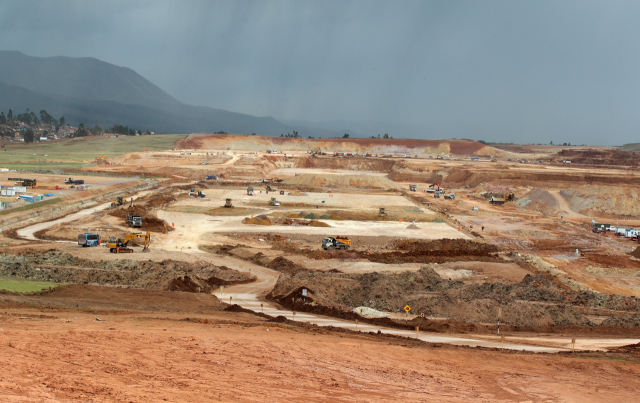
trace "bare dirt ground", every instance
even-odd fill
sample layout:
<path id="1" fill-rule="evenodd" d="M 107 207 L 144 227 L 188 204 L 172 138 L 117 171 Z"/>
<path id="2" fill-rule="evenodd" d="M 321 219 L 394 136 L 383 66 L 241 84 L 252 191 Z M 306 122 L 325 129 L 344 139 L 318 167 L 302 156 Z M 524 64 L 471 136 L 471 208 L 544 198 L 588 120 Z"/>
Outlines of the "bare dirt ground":
<path id="1" fill-rule="evenodd" d="M 141 230 L 128 228 L 123 220 L 126 208 L 86 212 L 70 218 L 3 233 L 0 273 L 9 278 L 71 283 L 38 295 L 0 294 L 0 357 L 9 364 L 0 381 L 4 400 L 225 401 L 346 400 L 379 401 L 434 400 L 629 401 L 638 392 L 638 347 L 619 347 L 638 342 L 640 323 L 640 254 L 637 241 L 591 232 L 591 221 L 640 227 L 637 217 L 640 186 L 635 157 L 606 149 L 594 151 L 578 147 L 567 153 L 552 147 L 501 147 L 503 151 L 469 140 L 426 141 L 286 141 L 249 136 L 191 135 L 173 150 L 124 154 L 105 165 L 82 168 L 88 171 L 171 177 L 133 203 L 153 231 L 149 253 L 114 254 L 104 247 L 82 248 L 74 242 L 79 232 L 97 232 L 105 239 Z M 418 325 L 421 340 L 444 340 L 448 343 L 499 347 L 498 312 L 509 349 L 526 348 L 532 351 L 569 351 L 574 337 L 578 354 L 534 355 L 433 345 L 409 337 Z M 82 201 L 138 182 L 111 178 L 90 191 L 67 194 L 68 202 Z M 323 251 L 319 244 L 324 236 L 350 236 L 353 245 L 346 251 Z M 388 315 L 379 321 L 356 314 L 360 306 Z M 433 198 L 428 185 L 437 184 L 456 199 Z M 372 328 L 374 334 L 352 333 L 358 318 Z M 491 205 L 488 199 L 512 192 L 516 200 Z M 261 179 L 283 178 L 268 195 Z M 358 157 L 333 157 L 331 151 L 360 152 Z M 218 298 L 243 305 L 227 312 Z M 204 192 L 205 198 L 186 197 L 191 187 Z M 300 320 L 331 326 L 325 327 L 292 322 L 296 310 Z M 258 312 L 266 308 L 272 318 L 244 312 L 244 308 Z M 569 165 L 553 161 L 571 157 L 578 163 Z M 41 178 L 43 186 L 48 186 L 60 178 Z M 319 149 L 329 154 L 312 156 L 307 151 Z M 37 211 L 24 226 L 39 222 Z M 221 207 L 231 197 L 235 209 Z M 404 323 L 406 304 L 413 308 Z M 267 205 L 274 196 L 281 206 Z M 26 232 L 38 240 L 20 239 Z M 14 223 L 24 216 L 11 214 Z M 280 154 L 265 154 L 276 147 Z"/>
<path id="2" fill-rule="evenodd" d="M 0 384 L 5 401 L 236 401 L 354 401 L 466 401 L 603 401 L 633 401 L 640 387 L 637 357 L 631 354 L 586 357 L 524 355 L 444 347 L 432 348 L 409 341 L 333 332 L 316 328 L 301 328 L 273 323 L 266 323 L 237 314 L 221 314 L 188 321 L 184 315 L 102 316 L 98 322 L 93 314 L 77 312 L 53 312 L 43 315 L 27 310 L 13 310 L 0 316 L 0 361 L 5 369 Z"/>

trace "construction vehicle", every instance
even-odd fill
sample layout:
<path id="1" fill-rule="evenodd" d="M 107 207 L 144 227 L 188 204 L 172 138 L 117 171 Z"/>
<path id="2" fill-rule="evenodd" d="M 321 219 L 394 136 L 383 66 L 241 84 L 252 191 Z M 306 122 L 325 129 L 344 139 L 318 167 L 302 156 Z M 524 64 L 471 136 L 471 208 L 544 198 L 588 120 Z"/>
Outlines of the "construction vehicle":
<path id="1" fill-rule="evenodd" d="M 133 233 L 124 238 L 125 239 L 120 238 L 110 237 L 109 241 L 107 245 L 111 253 L 132 253 L 133 249 L 129 248 L 128 244 L 131 239 L 138 238 L 144 238 L 144 247 L 142 250 L 143 253 L 149 252 L 150 234 L 148 231 L 146 234 L 140 233 Z"/>
<path id="2" fill-rule="evenodd" d="M 455 200 L 456 196 L 456 195 L 452 193 L 447 193 L 449 194 L 445 194 L 444 199 L 447 200 Z"/>
<path id="3" fill-rule="evenodd" d="M 232 199 L 230 198 L 226 198 L 226 202 L 224 206 L 222 207 L 228 208 L 232 208 L 234 207 L 231 202 Z"/>
<path id="4" fill-rule="evenodd" d="M 498 197 L 492 196 L 489 201 L 492 204 L 503 204 L 508 201 L 513 201 L 515 197 L 514 193 L 510 192 L 512 193 L 505 194 L 501 197 Z"/>
<path id="5" fill-rule="evenodd" d="M 247 189 L 247 195 L 252 196 L 254 195 L 254 188 L 250 186 Z"/>
<path id="6" fill-rule="evenodd" d="M 437 192 L 434 193 L 434 198 L 440 198 L 440 192 L 439 191 Z"/>
<path id="7" fill-rule="evenodd" d="M 96 158 L 95 160 L 97 165 L 107 165 L 108 163 L 107 158 L 109 157 L 105 155 L 103 155 L 101 156 Z"/>
<path id="8" fill-rule="evenodd" d="M 272 187 L 272 186 L 267 184 L 266 186 L 265 184 L 265 188 L 267 192 L 272 191 L 276 191 L 276 188 Z"/>
<path id="9" fill-rule="evenodd" d="M 64 180 L 65 185 L 66 184 L 70 184 L 77 185 L 84 184 L 84 180 L 73 180 L 70 176 L 70 178 Z"/>
<path id="10" fill-rule="evenodd" d="M 285 191 L 284 190 L 280 190 L 279 194 L 281 195 L 285 195 Z"/>
<path id="11" fill-rule="evenodd" d="M 213 175 L 207 175 L 205 179 L 208 180 L 217 180 L 217 176 Z"/>
<path id="12" fill-rule="evenodd" d="M 277 198 L 273 197 L 272 197 L 268 203 L 268 205 L 273 206 L 280 206 L 280 202 L 275 199 Z"/>
<path id="13" fill-rule="evenodd" d="M 379 208 L 379 215 L 380 217 L 384 217 L 388 215 L 385 212 L 385 208 Z"/>
<path id="14" fill-rule="evenodd" d="M 410 191 L 414 191 L 414 193 L 417 189 L 417 184 L 410 184 Z"/>
<path id="15" fill-rule="evenodd" d="M 346 250 L 350 248 L 351 242 L 350 238 L 337 236 L 335 238 L 331 237 L 322 239 L 322 248 L 325 250 L 332 250 L 336 249 L 341 250 Z"/>
<path id="16" fill-rule="evenodd" d="M 78 244 L 84 247 L 99 246 L 100 244 L 100 235 L 98 234 L 88 233 L 78 234 Z"/>
<path id="17" fill-rule="evenodd" d="M 12 178 L 16 180 L 15 185 L 17 186 L 32 187 L 36 187 L 37 185 L 37 180 L 35 179 L 28 179 L 16 178 Z"/>
<path id="18" fill-rule="evenodd" d="M 142 225 L 142 220 L 141 216 L 140 216 L 134 212 L 130 213 L 126 213 L 126 221 L 129 227 L 140 228 Z"/>
<path id="19" fill-rule="evenodd" d="M 203 198 L 207 195 L 203 193 L 200 190 L 196 191 L 195 188 L 191 188 L 189 193 L 188 194 L 189 197 L 194 197 L 199 198 L 197 197 Z"/>
<path id="20" fill-rule="evenodd" d="M 112 202 L 111 205 L 112 208 L 115 207 L 124 205 L 124 201 L 123 197 L 117 197 L 116 201 Z"/>
<path id="21" fill-rule="evenodd" d="M 271 178 L 271 182 L 276 183 L 280 183 L 284 181 L 284 179 L 279 179 L 281 178 L 273 177 L 275 178 Z"/>
<path id="22" fill-rule="evenodd" d="M 427 190 L 428 193 L 439 193 L 440 191 L 440 187 L 438 183 L 435 183 L 431 185 L 430 184 Z"/>

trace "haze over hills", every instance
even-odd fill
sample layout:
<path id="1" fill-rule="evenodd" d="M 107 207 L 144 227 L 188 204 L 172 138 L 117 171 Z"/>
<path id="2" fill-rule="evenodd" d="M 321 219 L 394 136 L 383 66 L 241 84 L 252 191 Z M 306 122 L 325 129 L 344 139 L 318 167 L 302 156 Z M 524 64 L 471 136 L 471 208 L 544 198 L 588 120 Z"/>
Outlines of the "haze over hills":
<path id="1" fill-rule="evenodd" d="M 278 136 L 282 133 L 289 133 L 295 130 L 271 117 L 259 117 L 213 108 L 187 105 L 177 100 L 131 69 L 120 67 L 91 58 L 50 57 L 44 58 L 28 56 L 16 51 L 0 51 L 0 110 L 12 109 L 16 113 L 22 113 L 28 108 L 37 112 L 42 109 L 56 117 L 65 116 L 67 122 L 73 125 L 78 124 L 108 126 L 115 124 L 125 125 L 137 129 L 168 133 L 213 132 L 220 131 L 235 133 L 254 133 L 270 136 Z"/>

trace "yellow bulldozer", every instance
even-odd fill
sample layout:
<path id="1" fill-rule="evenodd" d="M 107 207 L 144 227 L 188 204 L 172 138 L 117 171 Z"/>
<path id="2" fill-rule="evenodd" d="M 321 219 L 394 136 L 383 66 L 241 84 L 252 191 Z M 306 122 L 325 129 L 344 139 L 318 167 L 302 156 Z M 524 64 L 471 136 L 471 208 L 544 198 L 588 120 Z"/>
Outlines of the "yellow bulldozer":
<path id="1" fill-rule="evenodd" d="M 232 204 L 232 199 L 230 198 L 226 198 L 226 202 L 224 206 L 222 207 L 227 208 L 233 208 L 234 206 Z"/>
<path id="2" fill-rule="evenodd" d="M 124 201 L 123 197 L 117 197 L 117 198 L 113 203 L 112 201 L 111 206 L 112 208 L 115 207 L 124 205 Z"/>
<path id="3" fill-rule="evenodd" d="M 149 252 L 150 237 L 150 233 L 148 231 L 146 234 L 140 233 L 133 233 L 124 238 L 125 239 L 120 238 L 110 237 L 108 244 L 107 244 L 111 253 L 132 253 L 133 249 L 128 247 L 128 244 L 131 239 L 138 238 L 144 238 L 144 247 L 142 251 L 143 253 Z"/>

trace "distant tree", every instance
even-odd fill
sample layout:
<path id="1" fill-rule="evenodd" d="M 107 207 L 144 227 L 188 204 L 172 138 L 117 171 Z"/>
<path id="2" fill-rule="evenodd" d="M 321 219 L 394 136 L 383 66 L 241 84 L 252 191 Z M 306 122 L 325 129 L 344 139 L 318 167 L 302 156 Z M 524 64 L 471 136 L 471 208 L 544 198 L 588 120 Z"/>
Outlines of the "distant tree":
<path id="1" fill-rule="evenodd" d="M 566 141 L 564 144 L 563 142 L 563 146 L 567 146 L 567 145 Z"/>
<path id="2" fill-rule="evenodd" d="M 36 115 L 32 110 L 29 115 L 32 123 L 34 124 L 38 124 L 39 122 L 39 120 Z"/>
<path id="3" fill-rule="evenodd" d="M 345 133 L 342 137 L 343 138 L 349 138 L 349 134 Z"/>
<path id="4" fill-rule="evenodd" d="M 385 133 L 383 136 L 384 139 L 389 139 L 389 137 L 388 133 Z"/>
<path id="5" fill-rule="evenodd" d="M 62 116 L 59 121 L 60 126 L 64 126 L 66 122 L 65 118 L 66 117 Z"/>
<path id="6" fill-rule="evenodd" d="M 548 144 L 553 145 L 553 141 L 549 141 L 551 142 Z"/>
<path id="7" fill-rule="evenodd" d="M 94 128 L 90 129 L 91 134 L 95 136 L 104 134 L 102 133 L 105 131 L 102 129 L 97 125 L 95 125 Z"/>
<path id="8" fill-rule="evenodd" d="M 0 124 L 2 124 L 6 123 L 7 119 L 4 113 L 4 111 L 1 111 L 0 114 Z"/>
<path id="9" fill-rule="evenodd" d="M 9 109 L 7 116 L 7 120 L 9 121 L 13 121 L 13 113 L 11 109 Z"/>
<path id="10" fill-rule="evenodd" d="M 60 129 L 60 127 L 57 123 L 55 126 L 55 132 L 58 132 Z"/>
<path id="11" fill-rule="evenodd" d="M 251 133 L 252 136 L 256 136 L 256 133 Z"/>
<path id="12" fill-rule="evenodd" d="M 381 136 L 380 135 L 379 133 L 377 137 L 378 137 L 378 138 L 379 140 Z"/>
<path id="13" fill-rule="evenodd" d="M 25 143 L 30 143 L 34 142 L 34 139 L 35 135 L 33 131 L 34 130 L 28 129 L 24 132 L 24 139 Z"/>
<path id="14" fill-rule="evenodd" d="M 478 140 L 478 142 L 482 144 L 486 144 L 486 141 L 482 140 Z"/>
<path id="15" fill-rule="evenodd" d="M 280 137 L 284 137 L 284 134 L 281 133 Z"/>
<path id="16" fill-rule="evenodd" d="M 48 114 L 46 110 L 41 110 L 40 113 L 40 119 L 42 123 L 47 124 L 52 124 L 54 120 L 54 118 L 49 114 Z"/>

